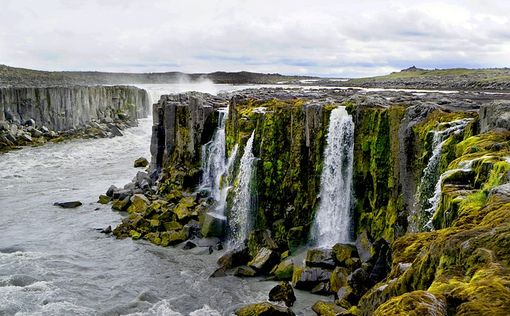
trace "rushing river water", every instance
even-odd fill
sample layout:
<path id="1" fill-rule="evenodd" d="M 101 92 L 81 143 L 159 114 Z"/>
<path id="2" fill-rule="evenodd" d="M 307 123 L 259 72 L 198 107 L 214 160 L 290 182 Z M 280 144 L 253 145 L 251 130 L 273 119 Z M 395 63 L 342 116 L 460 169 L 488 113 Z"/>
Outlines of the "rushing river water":
<path id="1" fill-rule="evenodd" d="M 275 283 L 252 279 L 240 279 L 235 277 L 207 278 L 216 268 L 216 261 L 222 252 L 206 253 L 202 249 L 186 251 L 170 247 L 158 247 L 144 241 L 119 240 L 101 233 L 96 229 L 118 224 L 123 216 L 108 207 L 96 203 L 98 195 L 103 193 L 112 184 L 121 186 L 131 181 L 137 171 L 133 166 L 134 159 L 149 155 L 151 119 L 141 119 L 139 126 L 125 131 L 125 136 L 108 139 L 81 140 L 13 151 L 0 156 L 0 315 L 228 315 L 235 308 L 246 303 L 264 301 Z M 196 90 L 213 93 L 223 90 L 233 90 L 231 86 L 206 84 L 199 85 L 160 85 L 144 86 L 156 99 L 163 93 Z M 300 314 L 311 314 L 309 307 L 319 298 L 297 291 L 298 301 L 295 310 Z M 81 200 L 84 206 L 75 209 L 63 209 L 53 206 L 54 201 Z"/>

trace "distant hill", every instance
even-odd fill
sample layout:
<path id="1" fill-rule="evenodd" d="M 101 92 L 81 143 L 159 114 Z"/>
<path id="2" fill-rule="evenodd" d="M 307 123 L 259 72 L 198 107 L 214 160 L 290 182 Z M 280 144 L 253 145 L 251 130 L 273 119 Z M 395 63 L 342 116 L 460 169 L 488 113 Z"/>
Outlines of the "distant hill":
<path id="1" fill-rule="evenodd" d="M 4 65 L 0 65 L 0 86 L 49 86 L 74 85 L 126 84 L 170 83 L 180 82 L 184 80 L 189 81 L 194 81 L 206 79 L 212 80 L 214 83 L 231 84 L 273 84 L 281 82 L 289 82 L 306 79 L 312 79 L 315 77 L 301 76 L 288 76 L 277 74 L 268 74 L 248 72 L 221 72 L 188 74 L 179 72 L 147 73 L 122 73 L 100 72 L 63 71 L 53 72 L 11 67 Z"/>
<path id="2" fill-rule="evenodd" d="M 384 88 L 401 88 L 424 89 L 463 90 L 510 90 L 510 68 L 472 69 L 461 68 L 428 70 L 417 68 L 414 66 L 398 72 L 394 72 L 389 75 L 348 80 L 340 83 L 342 86 Z"/>

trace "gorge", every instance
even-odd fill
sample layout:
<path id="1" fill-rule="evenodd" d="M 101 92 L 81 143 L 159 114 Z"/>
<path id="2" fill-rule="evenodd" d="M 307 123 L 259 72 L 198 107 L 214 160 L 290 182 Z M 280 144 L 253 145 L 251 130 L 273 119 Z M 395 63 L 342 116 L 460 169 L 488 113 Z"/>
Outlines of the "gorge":
<path id="1" fill-rule="evenodd" d="M 1 158 L 3 188 L 0 192 L 1 201 L 12 208 L 11 220 L 1 222 L 5 237 L 0 244 L 0 254 L 6 270 L 0 281 L 4 314 L 20 312 L 107 314 L 168 314 L 215 315 L 226 314 L 253 315 L 269 311 L 290 314 L 388 315 L 418 311 L 423 314 L 440 315 L 489 313 L 504 316 L 508 310 L 508 201 L 509 141 L 507 116 L 510 111 L 507 94 L 463 93 L 454 94 L 346 89 L 260 88 L 213 94 L 190 92 L 173 94 L 171 88 L 153 106 L 152 119 L 141 119 L 138 127 L 124 129 L 123 137 L 76 140 L 7 152 Z M 290 308 L 266 300 L 275 281 L 291 283 L 297 299 Z M 56 211 L 52 205 L 57 196 L 63 200 L 78 198 L 85 204 L 75 211 Z M 151 164 L 146 171 L 132 169 L 133 159 L 147 155 L 150 143 Z M 99 199 L 111 203 L 116 213 L 94 199 L 112 183 L 116 185 Z M 123 239 L 104 238 L 95 228 L 103 229 L 112 225 L 114 235 Z M 39 205 L 40 217 L 31 216 L 32 205 Z M 80 167 L 93 163 L 84 177 Z M 52 223 L 42 230 L 37 228 L 41 222 Z M 19 234 L 28 227 L 35 235 Z M 42 164 L 45 168 L 32 168 L 33 163 Z M 18 199 L 20 190 L 25 192 L 25 199 Z M 47 193 L 41 196 L 41 185 Z"/>

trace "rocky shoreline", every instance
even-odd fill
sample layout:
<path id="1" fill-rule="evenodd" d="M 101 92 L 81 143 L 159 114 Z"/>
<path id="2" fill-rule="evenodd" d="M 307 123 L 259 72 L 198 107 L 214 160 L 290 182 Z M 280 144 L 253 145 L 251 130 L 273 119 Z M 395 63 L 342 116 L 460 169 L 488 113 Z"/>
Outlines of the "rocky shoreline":
<path id="1" fill-rule="evenodd" d="M 503 315 L 510 310 L 508 262 L 508 209 L 509 154 L 510 104 L 507 100 L 493 101 L 494 96 L 476 93 L 430 94 L 395 92 L 366 93 L 355 90 L 252 89 L 218 97 L 199 93 L 165 96 L 155 105 L 151 163 L 147 172 L 140 171 L 132 182 L 123 188 L 112 187 L 100 199 L 101 204 L 112 202 L 112 209 L 127 212 L 127 216 L 112 233 L 119 238 L 144 239 L 161 246 L 177 246 L 186 249 L 203 246 L 209 253 L 227 247 L 228 251 L 218 260 L 218 267 L 211 277 L 230 275 L 245 277 L 261 276 L 281 282 L 270 295 L 270 299 L 292 305 L 292 287 L 325 296 L 312 307 L 318 315 L 383 315 L 405 313 L 416 307 L 421 313 L 439 315 L 485 313 Z M 318 192 L 329 113 L 337 106 L 345 106 L 355 122 L 353 232 L 355 243 L 339 243 L 331 248 L 309 247 L 309 233 L 318 201 Z M 229 215 L 239 181 L 223 176 L 219 182 L 231 186 L 226 197 L 225 216 L 216 215 L 219 202 L 207 191 L 197 189 L 203 178 L 204 145 L 209 144 L 218 126 L 219 114 L 229 104 L 225 129 L 226 157 L 234 156 L 232 174 L 240 173 L 240 154 L 252 138 L 253 146 L 255 183 L 250 185 L 257 195 L 256 205 L 250 211 L 254 225 L 242 243 L 232 244 Z M 240 308 L 237 315 L 293 314 L 291 308 L 264 302 Z M 430 187 L 439 187 L 438 200 L 432 214 L 416 202 L 419 192 L 424 191 L 424 181 L 432 181 Z M 434 180 L 423 178 L 435 158 Z M 434 135 L 443 135 L 439 155 Z"/>
<path id="2" fill-rule="evenodd" d="M 40 88 L 0 88 L 0 152 L 4 152 L 24 146 L 38 146 L 50 142 L 60 142 L 66 140 L 80 138 L 99 138 L 119 136 L 123 135 L 122 130 L 137 125 L 137 118 L 147 117 L 150 105 L 149 97 L 146 91 L 137 88 L 124 86 L 114 86 L 110 87 L 62 87 Z"/>

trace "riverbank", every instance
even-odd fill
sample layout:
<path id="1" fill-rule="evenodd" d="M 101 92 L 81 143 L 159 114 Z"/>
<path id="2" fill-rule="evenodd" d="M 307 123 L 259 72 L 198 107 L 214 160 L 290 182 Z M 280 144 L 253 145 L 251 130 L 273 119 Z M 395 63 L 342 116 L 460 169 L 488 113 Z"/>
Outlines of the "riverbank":
<path id="1" fill-rule="evenodd" d="M 135 87 L 121 86 L 97 87 L 61 87 L 39 88 L 0 88 L 0 152 L 4 152 L 24 146 L 39 146 L 49 142 L 59 142 L 72 139 L 122 136 L 122 130 L 128 127 L 136 126 L 138 118 L 147 117 L 150 112 L 151 101 L 146 91 Z"/>

